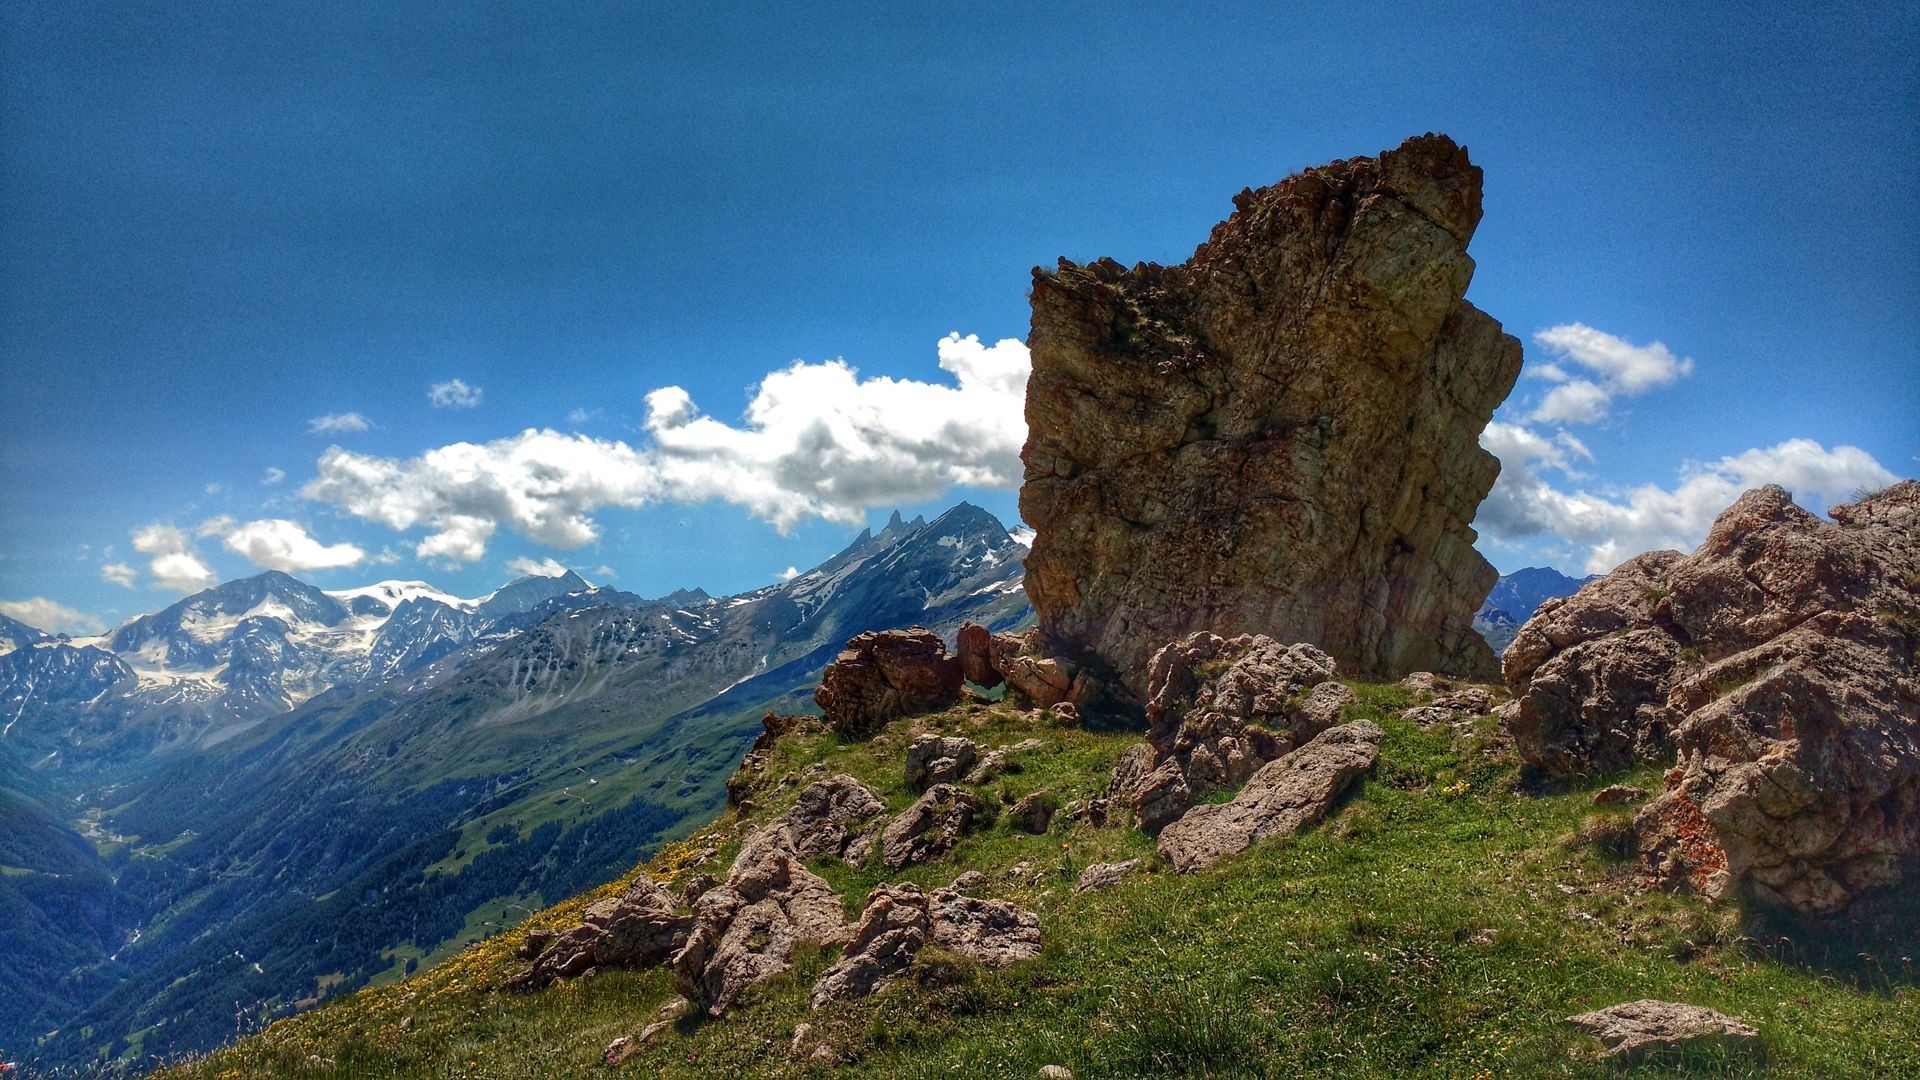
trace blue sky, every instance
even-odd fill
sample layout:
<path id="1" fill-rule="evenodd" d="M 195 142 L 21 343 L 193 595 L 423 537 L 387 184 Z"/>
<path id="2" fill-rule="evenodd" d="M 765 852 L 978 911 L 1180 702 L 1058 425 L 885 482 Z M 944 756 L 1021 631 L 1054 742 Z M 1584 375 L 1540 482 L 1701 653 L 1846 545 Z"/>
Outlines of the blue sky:
<path id="1" fill-rule="evenodd" d="M 1488 176 L 1471 299 L 1528 343 L 1528 371 L 1491 432 L 1508 473 L 1482 514 L 1483 550 L 1498 565 L 1600 566 L 1650 544 L 1690 542 L 1739 486 L 1780 478 L 1817 506 L 1863 484 L 1920 471 L 1920 75 L 1920 20 L 1910 5 L 1866 4 L 1796 16 L 1765 8 L 1659 4 L 1544 13 L 1532 5 L 879 5 L 818 11 L 793 5 L 108 5 L 19 1 L 0 10 L 0 592 L 13 610 L 81 629 L 158 607 L 198 580 L 283 565 L 326 587 L 403 576 L 482 593 L 530 562 L 554 559 L 646 595 L 689 584 L 736 592 L 817 562 L 892 507 L 931 513 L 964 496 L 1013 521 L 1007 418 L 980 413 L 1017 396 L 1011 340 L 1026 336 L 1028 268 L 1058 258 L 1182 261 L 1243 188 L 1439 129 L 1466 144 Z"/>

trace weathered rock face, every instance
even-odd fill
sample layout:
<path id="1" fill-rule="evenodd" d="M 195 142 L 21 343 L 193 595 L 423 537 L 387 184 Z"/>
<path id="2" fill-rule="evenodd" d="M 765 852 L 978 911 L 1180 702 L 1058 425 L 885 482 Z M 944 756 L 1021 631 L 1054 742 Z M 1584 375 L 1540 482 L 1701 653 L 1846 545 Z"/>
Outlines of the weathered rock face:
<path id="1" fill-rule="evenodd" d="M 677 899 L 644 873 L 619 896 L 595 902 L 586 909 L 582 923 L 558 935 L 530 934 L 520 953 L 534 962 L 529 970 L 509 980 L 514 989 L 537 989 L 600 967 L 647 968 L 662 963 L 684 947 L 693 919 L 677 912 Z"/>
<path id="2" fill-rule="evenodd" d="M 1665 792 L 1638 815 L 1640 845 L 1657 877 L 1716 897 L 1738 888 L 1811 912 L 1837 911 L 1872 886 L 1894 882 L 1920 853 L 1920 588 L 1920 483 L 1907 481 L 1832 514 L 1838 524 L 1825 523 L 1797 506 L 1778 486 L 1751 490 L 1722 514 L 1698 551 L 1641 556 L 1570 597 L 1542 605 L 1506 653 L 1506 676 L 1515 696 L 1507 721 L 1525 758 L 1551 773 L 1600 771 L 1678 751 Z"/>
<path id="3" fill-rule="evenodd" d="M 958 660 L 967 680 L 987 689 L 1003 684 L 1033 704 L 1047 709 L 1064 704 L 1082 705 L 1103 699 L 1107 689 L 1087 668 L 1060 657 L 1048 655 L 1040 635 L 1034 629 L 1021 634 L 993 633 L 973 622 L 962 625 L 957 637 Z"/>
<path id="4" fill-rule="evenodd" d="M 876 818 L 886 810 L 885 804 L 875 792 L 850 775 L 839 774 L 811 784 L 801 792 L 793 807 L 776 822 L 786 827 L 792 840 L 794 853 L 803 860 L 830 854 L 857 862 L 860 841 L 867 836 Z"/>
<path id="5" fill-rule="evenodd" d="M 1148 741 L 1130 749 L 1118 766 L 1107 799 L 1130 808 L 1137 826 L 1154 832 L 1217 791 L 1244 783 L 1263 765 L 1341 721 L 1344 705 L 1353 700 L 1351 689 L 1334 680 L 1336 665 L 1329 656 L 1309 644 L 1284 645 L 1261 635 L 1246 635 L 1230 640 L 1202 631 L 1170 644 L 1155 655 L 1149 669 L 1147 705 Z"/>
<path id="6" fill-rule="evenodd" d="M 930 788 L 909 808 L 887 825 L 880 840 L 883 863 L 890 871 L 935 858 L 951 850 L 970 826 L 980 803 L 971 793 L 949 784 L 937 784 Z"/>
<path id="7" fill-rule="evenodd" d="M 1521 344 L 1463 298 L 1474 267 L 1465 248 L 1481 216 L 1481 172 L 1449 138 L 1428 134 L 1379 156 L 1334 162 L 1235 198 L 1236 210 L 1184 265 L 1123 267 L 1109 259 L 1034 274 L 1022 517 L 1039 532 L 1027 564 L 1026 587 L 1046 639 L 1070 658 L 1097 661 L 1144 700 L 1146 662 L 1156 648 L 1196 630 L 1256 632 L 1318 644 L 1357 677 L 1381 678 L 1423 669 L 1491 679 L 1496 663 L 1470 621 L 1498 575 L 1473 549 L 1471 522 L 1499 467 L 1476 440 L 1521 369 Z"/>
<path id="8" fill-rule="evenodd" d="M 870 892 L 862 917 L 840 959 L 822 975 L 811 991 L 810 1000 L 815 1009 L 829 1002 L 871 994 L 908 965 L 929 942 L 993 967 L 1039 956 L 1041 942 L 1038 917 L 1007 902 L 977 899 L 964 894 L 965 880 L 957 880 L 950 886 L 927 895 L 915 884 L 881 885 Z"/>
<path id="9" fill-rule="evenodd" d="M 1654 1055 L 1714 1047 L 1741 1053 L 1758 1049 L 1761 1040 L 1758 1030 L 1738 1018 L 1699 1006 L 1648 999 L 1625 1003 L 1568 1018 L 1568 1022 L 1588 1032 L 1603 1045 L 1602 1058 L 1629 1065 Z"/>
<path id="10" fill-rule="evenodd" d="M 846 649 L 826 668 L 814 697 L 832 730 L 850 734 L 865 734 L 900 716 L 941 709 L 958 699 L 963 680 L 959 659 L 949 656 L 942 638 L 923 627 L 863 633 L 848 641 Z"/>
<path id="11" fill-rule="evenodd" d="M 974 766 L 978 758 L 978 748 L 972 740 L 963 737 L 928 734 L 917 738 L 908 746 L 905 757 L 905 784 L 910 791 L 921 791 L 932 784 L 953 782 L 962 779 Z"/>
<path id="12" fill-rule="evenodd" d="M 841 904 L 826 881 L 806 869 L 794 852 L 794 840 L 784 825 L 774 825 L 752 833 L 744 843 L 724 885 L 704 893 L 694 906 L 692 931 L 672 961 L 678 992 L 715 1017 L 727 1011 L 750 986 L 791 967 L 794 944 L 800 941 L 833 942 L 845 934 Z"/>
<path id="13" fill-rule="evenodd" d="M 1182 874 L 1198 870 L 1268 837 L 1292 835 L 1322 820 L 1331 805 L 1376 762 L 1383 731 L 1372 722 L 1361 720 L 1328 730 L 1293 752 L 1264 766 L 1229 803 L 1195 806 L 1159 834 L 1158 849 Z"/>

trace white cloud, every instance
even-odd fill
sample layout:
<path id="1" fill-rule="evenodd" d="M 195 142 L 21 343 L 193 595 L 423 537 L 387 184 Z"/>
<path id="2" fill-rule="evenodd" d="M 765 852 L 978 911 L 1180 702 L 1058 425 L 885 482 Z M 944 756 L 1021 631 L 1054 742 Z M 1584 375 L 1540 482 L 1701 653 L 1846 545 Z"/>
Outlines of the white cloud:
<path id="1" fill-rule="evenodd" d="M 482 402 L 484 391 L 478 387 L 471 386 L 460 379 L 456 378 L 448 381 L 432 384 L 429 389 L 428 396 L 433 408 L 471 408 L 479 406 Z"/>
<path id="2" fill-rule="evenodd" d="M 237 524 L 237 520 L 228 515 L 219 515 L 202 522 L 196 529 L 194 534 L 200 538 L 221 536 L 232 530 Z"/>
<path id="3" fill-rule="evenodd" d="M 224 491 L 224 485 L 216 481 L 205 485 L 203 490 L 206 495 L 211 496 L 219 495 Z"/>
<path id="4" fill-rule="evenodd" d="M 312 538 L 303 526 L 287 519 L 260 519 L 229 529 L 223 537 L 223 546 L 259 567 L 286 572 L 341 568 L 358 565 L 366 559 L 366 552 L 351 543 L 324 545 Z"/>
<path id="5" fill-rule="evenodd" d="M 1529 417 L 1536 422 L 1567 423 L 1595 423 L 1607 417 L 1615 397 L 1638 395 L 1692 374 L 1693 360 L 1676 356 L 1659 341 L 1641 346 L 1577 322 L 1551 327 L 1534 334 L 1534 341 L 1552 352 L 1562 361 L 1582 367 L 1594 377 L 1574 376 L 1562 363 L 1550 362 L 1529 367 L 1528 374 L 1556 383 Z"/>
<path id="6" fill-rule="evenodd" d="M 23 600 L 0 600 L 0 613 L 40 630 L 49 632 L 85 635 L 102 633 L 107 625 L 97 616 L 77 610 L 47 598 L 33 597 Z"/>
<path id="7" fill-rule="evenodd" d="M 277 467 L 268 467 L 264 472 L 260 482 L 262 486 L 273 486 L 282 482 L 286 476 L 285 471 Z"/>
<path id="8" fill-rule="evenodd" d="M 395 552 L 389 547 L 383 546 L 380 552 L 370 557 L 369 561 L 375 564 L 385 566 L 398 564 L 403 558 L 399 553 Z"/>
<path id="9" fill-rule="evenodd" d="M 1716 517 L 1744 491 L 1770 482 L 1788 488 L 1803 502 L 1818 508 L 1848 499 L 1859 488 L 1880 486 L 1898 479 L 1861 448 L 1843 445 L 1828 449 L 1809 439 L 1792 439 L 1767 448 L 1752 449 L 1711 462 L 1684 464 L 1672 489 L 1650 484 L 1624 489 L 1564 490 L 1546 481 L 1543 469 L 1566 471 L 1566 450 L 1554 441 L 1522 428 L 1495 422 L 1481 438 L 1482 445 L 1502 459 L 1502 473 L 1474 521 L 1477 528 L 1499 542 L 1553 535 L 1584 551 L 1584 573 L 1603 573 L 1636 554 L 1662 548 L 1690 550 L 1698 545 Z"/>
<path id="10" fill-rule="evenodd" d="M 594 572 L 597 577 L 610 580 L 618 577 L 616 570 L 608 565 L 602 564 L 596 568 Z"/>
<path id="11" fill-rule="evenodd" d="M 464 562 L 480 559 L 495 529 L 504 526 L 541 543 L 563 549 L 582 547 L 601 535 L 592 515 L 605 507 L 638 507 L 662 501 L 694 503 L 716 498 L 738 504 L 784 531 L 809 516 L 857 525 L 868 508 L 933 500 L 953 485 L 1012 488 L 1022 477 L 1018 454 L 1025 438 L 1024 394 L 1029 362 L 1025 345 L 1009 338 L 992 346 L 953 333 L 938 344 L 939 366 L 954 377 L 951 384 L 879 377 L 863 379 L 846 362 L 796 363 L 764 378 L 737 427 L 701 414 L 686 390 L 668 386 L 647 395 L 649 447 L 535 428 L 484 444 L 456 443 L 405 461 L 331 448 L 318 460 L 318 475 L 301 493 L 397 530 L 430 529 L 415 554 Z"/>
<path id="12" fill-rule="evenodd" d="M 367 418 L 355 411 L 341 414 L 330 414 L 313 418 L 308 421 L 308 432 L 316 434 L 354 433 L 367 431 L 373 426 Z"/>
<path id="13" fill-rule="evenodd" d="M 508 561 L 507 566 L 508 571 L 520 576 L 562 577 L 568 572 L 568 568 L 550 557 L 538 561 L 525 557 L 521 557 Z"/>
<path id="14" fill-rule="evenodd" d="M 136 576 L 137 572 L 132 566 L 122 563 L 109 563 L 101 566 L 100 571 L 102 580 L 125 588 L 132 589 L 136 587 Z"/>
<path id="15" fill-rule="evenodd" d="M 185 531 L 170 525 L 152 524 L 135 531 L 132 536 L 132 545 L 136 551 L 153 556 L 149 564 L 149 572 L 161 587 L 187 593 L 198 591 L 217 583 L 217 578 L 213 571 L 190 550 L 190 541 Z"/>
<path id="16" fill-rule="evenodd" d="M 581 425 L 598 419 L 604 414 L 601 409 L 574 408 L 569 411 L 566 418 L 570 424 Z"/>
<path id="17" fill-rule="evenodd" d="M 795 566 L 791 565 L 777 575 L 780 580 L 785 581 L 790 581 L 799 576 L 802 572 Z"/>

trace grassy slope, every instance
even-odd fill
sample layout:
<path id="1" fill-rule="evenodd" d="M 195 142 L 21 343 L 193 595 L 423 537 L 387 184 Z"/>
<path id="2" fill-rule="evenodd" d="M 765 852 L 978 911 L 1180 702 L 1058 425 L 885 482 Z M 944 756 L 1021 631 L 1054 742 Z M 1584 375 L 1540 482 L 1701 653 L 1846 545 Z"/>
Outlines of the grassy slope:
<path id="1" fill-rule="evenodd" d="M 1041 961 L 1002 971 L 966 970 L 949 986 L 902 979 L 878 996 L 810 1012 L 805 991 L 832 956 L 814 953 L 723 1022 L 684 1021 L 619 1071 L 634 1076 L 816 1075 L 1033 1077 L 1042 1064 L 1067 1064 L 1077 1075 L 1346 1076 L 1607 1075 L 1565 1015 L 1649 995 L 1733 1011 L 1762 1027 L 1772 1076 L 1920 1075 L 1920 1003 L 1912 957 L 1875 957 L 1866 977 L 1840 978 L 1743 938 L 1737 910 L 1627 887 L 1625 870 L 1592 841 L 1631 810 L 1595 811 L 1588 790 L 1543 797 L 1513 794 L 1517 769 L 1492 740 L 1490 719 L 1474 737 L 1423 733 L 1397 720 L 1398 689 L 1363 687 L 1363 708 L 1390 731 L 1379 770 L 1324 826 L 1290 842 L 1271 842 L 1189 878 L 1154 863 L 1146 836 L 1061 822 L 1044 838 L 989 824 L 944 861 L 896 876 L 935 885 L 971 868 L 991 876 L 986 891 L 1039 912 L 1047 944 Z M 345 997 L 169 1075 L 186 1078 L 456 1076 L 527 1078 L 579 1074 L 595 1067 L 603 1046 L 650 1023 L 674 999 L 668 972 L 613 972 L 525 997 L 493 990 L 514 966 L 516 933 L 490 938 L 405 981 Z M 896 808 L 910 801 L 900 778 L 901 749 L 918 727 L 960 731 L 993 745 L 1038 734 L 1049 747 L 1021 758 L 1027 769 L 983 789 L 999 805 L 1044 787 L 1068 801 L 1094 793 L 1133 736 L 1061 730 L 997 707 L 900 722 L 870 743 L 845 744 L 825 735 L 783 739 L 775 776 L 821 761 L 872 782 Z M 648 868 L 665 881 L 690 873 L 704 846 L 720 848 L 698 868 L 724 867 L 746 822 L 731 813 L 689 841 L 664 848 Z M 1148 869 L 1112 891 L 1075 895 L 1072 884 L 1087 862 L 1148 855 Z M 848 1060 L 835 1068 L 789 1056 L 786 1047 L 801 1020 Z M 854 911 L 881 869 L 820 866 Z M 588 900 L 617 891 L 617 882 L 535 916 L 527 926 L 570 925 Z M 1707 1059 L 1686 1063 L 1692 1070 L 1747 1074 L 1753 1063 Z M 779 813 L 797 786 L 766 797 L 754 821 Z"/>

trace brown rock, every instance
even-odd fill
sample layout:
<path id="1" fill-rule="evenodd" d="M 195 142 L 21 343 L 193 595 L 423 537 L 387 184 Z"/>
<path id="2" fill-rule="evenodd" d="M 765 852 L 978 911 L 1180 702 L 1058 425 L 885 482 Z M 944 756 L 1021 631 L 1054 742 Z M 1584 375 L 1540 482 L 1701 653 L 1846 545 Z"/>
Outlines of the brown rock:
<path id="1" fill-rule="evenodd" d="M 1102 890 L 1116 886 L 1121 883 L 1125 876 L 1138 866 L 1139 858 L 1113 863 L 1090 864 L 1081 874 L 1076 886 L 1076 891 L 1083 892 Z"/>
<path id="2" fill-rule="evenodd" d="M 795 803 L 776 823 L 786 826 L 793 841 L 793 852 L 803 860 L 830 854 L 845 858 L 850 847 L 886 809 L 885 803 L 872 790 L 851 775 L 839 774 L 812 784 L 802 791 Z"/>
<path id="3" fill-rule="evenodd" d="M 740 808 L 750 807 L 754 794 L 765 784 L 772 750 L 780 736 L 804 726 L 819 724 L 814 717 L 783 715 L 768 712 L 762 719 L 763 731 L 756 738 L 735 774 L 726 781 L 728 806 Z"/>
<path id="4" fill-rule="evenodd" d="M 683 947 L 693 920 L 678 913 L 676 897 L 643 873 L 618 897 L 597 901 L 587 907 L 581 923 L 559 935 L 543 932 L 530 933 L 521 951 L 534 961 L 530 969 L 508 981 L 511 989 L 532 990 L 603 967 L 647 969 L 665 961 Z"/>
<path id="5" fill-rule="evenodd" d="M 826 668 L 814 697 L 832 730 L 846 734 L 866 734 L 898 717 L 947 707 L 958 699 L 963 679 L 958 658 L 949 657 L 941 637 L 923 627 L 863 633 L 848 641 L 846 649 Z"/>
<path id="6" fill-rule="evenodd" d="M 1630 1064 L 1657 1054 L 1717 1047 L 1744 1054 L 1760 1047 L 1759 1031 L 1740 1019 L 1699 1006 L 1654 1000 L 1639 1000 L 1567 1018 L 1569 1022 L 1592 1034 L 1603 1046 L 1602 1058 Z"/>
<path id="7" fill-rule="evenodd" d="M 1486 687 L 1468 686 L 1436 695 L 1429 704 L 1411 707 L 1402 712 L 1403 718 L 1424 728 L 1454 724 L 1493 712 L 1496 696 Z"/>
<path id="8" fill-rule="evenodd" d="M 889 978 L 908 967 L 928 942 L 994 967 L 1039 956 L 1040 935 L 1037 917 L 1004 901 L 982 900 L 964 895 L 960 879 L 951 886 L 928 895 L 912 883 L 878 886 L 870 893 L 863 914 L 839 960 L 814 985 L 809 1000 L 815 1009 L 836 1000 L 865 996 L 878 990 Z"/>
<path id="9" fill-rule="evenodd" d="M 744 843 L 725 884 L 704 894 L 694 908 L 693 926 L 684 946 L 672 959 L 678 993 L 716 1017 L 723 1014 L 753 985 L 790 967 L 794 945 L 800 941 L 833 942 L 845 933 L 840 902 L 826 882 L 806 869 L 794 852 L 794 840 L 783 823 L 755 831 Z"/>
<path id="10" fill-rule="evenodd" d="M 1041 950 L 1041 933 L 1037 916 L 1006 901 L 982 899 L 964 895 L 957 887 L 935 890 L 929 900 L 933 943 L 991 967 L 996 967 L 1039 957 Z"/>
<path id="11" fill-rule="evenodd" d="M 930 788 L 911 806 L 887 826 L 880 839 L 883 864 L 890 870 L 898 870 L 907 865 L 939 857 L 952 849 L 971 824 L 973 816 L 979 807 L 978 800 L 965 790 L 949 784 L 937 784 Z"/>
<path id="12" fill-rule="evenodd" d="M 1284 646 L 1261 635 L 1244 635 L 1229 641 L 1209 633 L 1197 633 L 1163 647 L 1150 666 L 1147 704 L 1148 742 L 1130 749 L 1118 765 L 1108 798 L 1131 807 L 1137 826 L 1154 832 L 1215 792 L 1242 784 L 1263 765 L 1338 722 L 1352 694 L 1344 685 L 1328 692 L 1321 688 L 1335 678 L 1333 659 L 1311 645 Z"/>
<path id="13" fill-rule="evenodd" d="M 956 637 L 956 652 L 965 680 L 985 689 L 991 689 L 1004 681 L 992 659 L 993 635 L 986 626 L 969 621 L 962 624 Z"/>
<path id="14" fill-rule="evenodd" d="M 1641 556 L 1568 598 L 1548 601 L 1521 630 L 1506 655 L 1508 685 L 1517 699 L 1507 718 L 1523 757 L 1548 773 L 1596 772 L 1678 751 L 1663 794 L 1641 811 L 1636 823 L 1640 849 L 1656 879 L 1716 897 L 1738 890 L 1806 911 L 1827 913 L 1848 906 L 1867 890 L 1901 880 L 1902 865 L 1920 854 L 1920 677 L 1913 658 L 1920 641 L 1920 483 L 1905 481 L 1852 505 L 1833 508 L 1831 525 L 1798 508 L 1778 486 L 1749 491 L 1720 516 L 1699 550 Z"/>
<path id="15" fill-rule="evenodd" d="M 977 761 L 978 748 L 972 740 L 963 737 L 926 734 L 915 739 L 907 748 L 905 758 L 905 784 L 910 791 L 921 791 L 933 784 L 961 780 Z"/>
<path id="16" fill-rule="evenodd" d="M 1109 259 L 1034 273 L 1022 517 L 1037 529 L 1025 583 L 1045 638 L 1071 659 L 1096 660 L 1144 699 L 1146 660 L 1164 643 L 1200 629 L 1316 642 L 1360 678 L 1386 678 L 1424 669 L 1491 679 L 1493 654 L 1471 628 L 1472 615 L 1498 575 L 1474 550 L 1471 522 L 1499 469 L 1476 440 L 1520 372 L 1521 345 L 1463 298 L 1474 267 L 1464 248 L 1480 218 L 1481 172 L 1449 138 L 1427 134 L 1379 156 L 1334 162 L 1235 198 L 1236 210 L 1184 265 L 1123 267 Z"/>
<path id="17" fill-rule="evenodd" d="M 1229 803 L 1195 806 L 1161 832 L 1157 849 L 1183 874 L 1198 870 L 1270 836 L 1294 835 L 1321 820 L 1329 808 L 1351 784 L 1373 767 L 1384 732 L 1372 722 L 1361 720 L 1325 731 L 1302 747 L 1264 766 Z"/>
<path id="18" fill-rule="evenodd" d="M 1595 805 L 1624 805 L 1642 801 L 1648 798 L 1649 794 L 1646 790 L 1628 785 L 1611 785 L 1596 793 L 1593 800 Z"/>
<path id="19" fill-rule="evenodd" d="M 1038 835 L 1047 832 L 1055 810 L 1048 792 L 1042 791 L 1032 793 L 1016 801 L 1009 811 L 1009 817 L 1028 833 Z"/>

